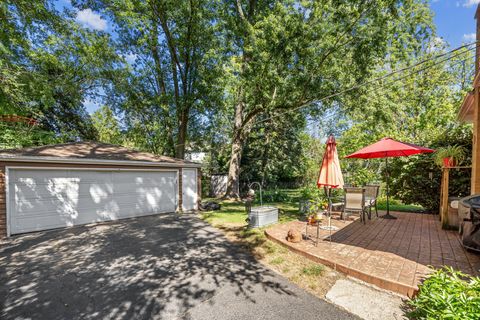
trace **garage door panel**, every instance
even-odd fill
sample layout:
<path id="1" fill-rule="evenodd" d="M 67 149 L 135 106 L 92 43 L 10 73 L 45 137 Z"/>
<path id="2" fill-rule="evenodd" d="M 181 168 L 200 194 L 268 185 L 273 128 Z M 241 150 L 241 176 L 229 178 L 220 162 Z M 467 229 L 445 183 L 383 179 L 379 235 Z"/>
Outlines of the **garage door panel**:
<path id="1" fill-rule="evenodd" d="M 177 175 L 176 171 L 124 171 L 50 170 L 26 169 L 9 169 L 9 222 L 11 234 L 40 230 L 132 217 L 163 212 L 175 212 L 177 188 L 176 179 Z"/>

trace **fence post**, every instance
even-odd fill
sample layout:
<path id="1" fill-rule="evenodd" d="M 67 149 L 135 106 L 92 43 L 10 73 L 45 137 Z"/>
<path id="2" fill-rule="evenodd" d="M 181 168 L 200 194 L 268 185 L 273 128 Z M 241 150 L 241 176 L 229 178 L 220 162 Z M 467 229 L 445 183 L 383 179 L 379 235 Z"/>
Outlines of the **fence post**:
<path id="1" fill-rule="evenodd" d="M 441 196 L 440 203 L 440 217 L 442 228 L 443 229 L 445 229 L 449 227 L 448 215 L 448 209 L 449 203 L 448 205 L 449 189 L 449 168 L 445 167 L 442 170 Z"/>

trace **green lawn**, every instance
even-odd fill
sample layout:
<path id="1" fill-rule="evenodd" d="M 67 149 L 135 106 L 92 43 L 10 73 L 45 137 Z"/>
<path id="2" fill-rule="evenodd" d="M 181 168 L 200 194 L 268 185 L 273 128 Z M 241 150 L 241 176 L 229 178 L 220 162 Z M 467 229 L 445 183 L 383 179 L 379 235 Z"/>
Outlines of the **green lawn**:
<path id="1" fill-rule="evenodd" d="M 202 218 L 213 225 L 232 224 L 246 224 L 247 215 L 245 211 L 245 207 L 243 203 L 235 201 L 221 201 L 221 210 L 206 212 L 202 213 Z M 264 205 L 276 206 L 279 210 L 279 222 L 285 222 L 295 220 L 304 217 L 298 210 L 298 204 L 291 202 L 273 202 L 269 203 L 264 203 Z"/>
<path id="2" fill-rule="evenodd" d="M 391 211 L 410 212 L 424 212 L 425 210 L 422 206 L 416 205 L 411 205 L 403 204 L 395 199 L 391 199 L 389 207 Z M 381 210 L 386 210 L 387 208 L 385 199 L 379 199 L 378 204 L 378 209 Z"/>
<path id="3" fill-rule="evenodd" d="M 280 222 L 286 222 L 306 218 L 298 210 L 298 204 L 300 196 L 300 189 L 279 189 L 277 190 L 268 190 L 263 192 L 265 204 L 263 205 L 270 205 L 279 208 L 279 218 Z M 204 219 L 213 225 L 230 224 L 246 224 L 245 220 L 247 216 L 245 212 L 245 208 L 243 203 L 235 201 L 220 201 L 221 206 L 221 210 L 202 213 L 203 219 Z M 390 211 L 415 212 L 420 212 L 425 211 L 423 207 L 416 205 L 406 205 L 395 199 L 390 199 Z M 386 201 L 384 198 L 380 198 L 378 202 L 378 210 L 386 210 Z M 268 202 L 268 199 L 273 199 L 275 193 L 279 194 L 280 193 L 285 200 L 284 201 Z M 205 199 L 205 201 L 211 200 L 219 202 L 217 199 Z M 254 205 L 260 205 L 258 199 Z"/>

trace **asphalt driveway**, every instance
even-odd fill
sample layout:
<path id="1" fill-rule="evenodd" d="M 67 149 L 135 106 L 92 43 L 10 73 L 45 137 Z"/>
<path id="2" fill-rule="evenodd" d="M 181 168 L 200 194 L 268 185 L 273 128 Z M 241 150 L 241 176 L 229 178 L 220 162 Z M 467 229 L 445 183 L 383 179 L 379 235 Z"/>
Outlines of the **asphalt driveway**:
<path id="1" fill-rule="evenodd" d="M 175 215 L 171 214 L 145 217 L 89 227 L 80 227 L 14 237 L 0 247 L 0 319 L 176 319 L 180 318 L 193 319 L 357 319 L 353 315 L 309 294 L 261 265 L 240 248 L 230 243 L 216 230 L 192 215 Z"/>

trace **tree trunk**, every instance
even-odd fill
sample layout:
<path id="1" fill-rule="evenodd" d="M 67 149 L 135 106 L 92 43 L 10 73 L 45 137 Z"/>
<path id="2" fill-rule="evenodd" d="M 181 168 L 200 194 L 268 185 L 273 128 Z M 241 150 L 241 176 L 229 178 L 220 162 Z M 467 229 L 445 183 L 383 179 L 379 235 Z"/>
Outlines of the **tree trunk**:
<path id="1" fill-rule="evenodd" d="M 228 176 L 226 197 L 236 199 L 240 198 L 239 182 L 240 170 L 240 165 L 243 149 L 243 142 L 241 138 L 237 135 L 235 139 L 232 142 L 231 156 L 230 159 Z"/>
<path id="2" fill-rule="evenodd" d="M 188 110 L 184 110 L 180 113 L 178 122 L 179 128 L 179 129 L 177 137 L 177 142 L 175 146 L 175 157 L 179 159 L 184 159 L 185 155 L 185 145 L 187 136 L 188 116 Z"/>
<path id="3" fill-rule="evenodd" d="M 227 198 L 240 199 L 239 181 L 240 171 L 240 166 L 243 150 L 244 143 L 246 138 L 248 134 L 248 124 L 244 124 L 243 117 L 244 104 L 242 100 L 241 102 L 237 103 L 235 110 L 235 115 L 233 133 L 231 153 L 229 165 L 228 177 L 227 184 L 227 189 L 225 197 Z M 242 91 L 239 96 L 242 97 Z"/>

